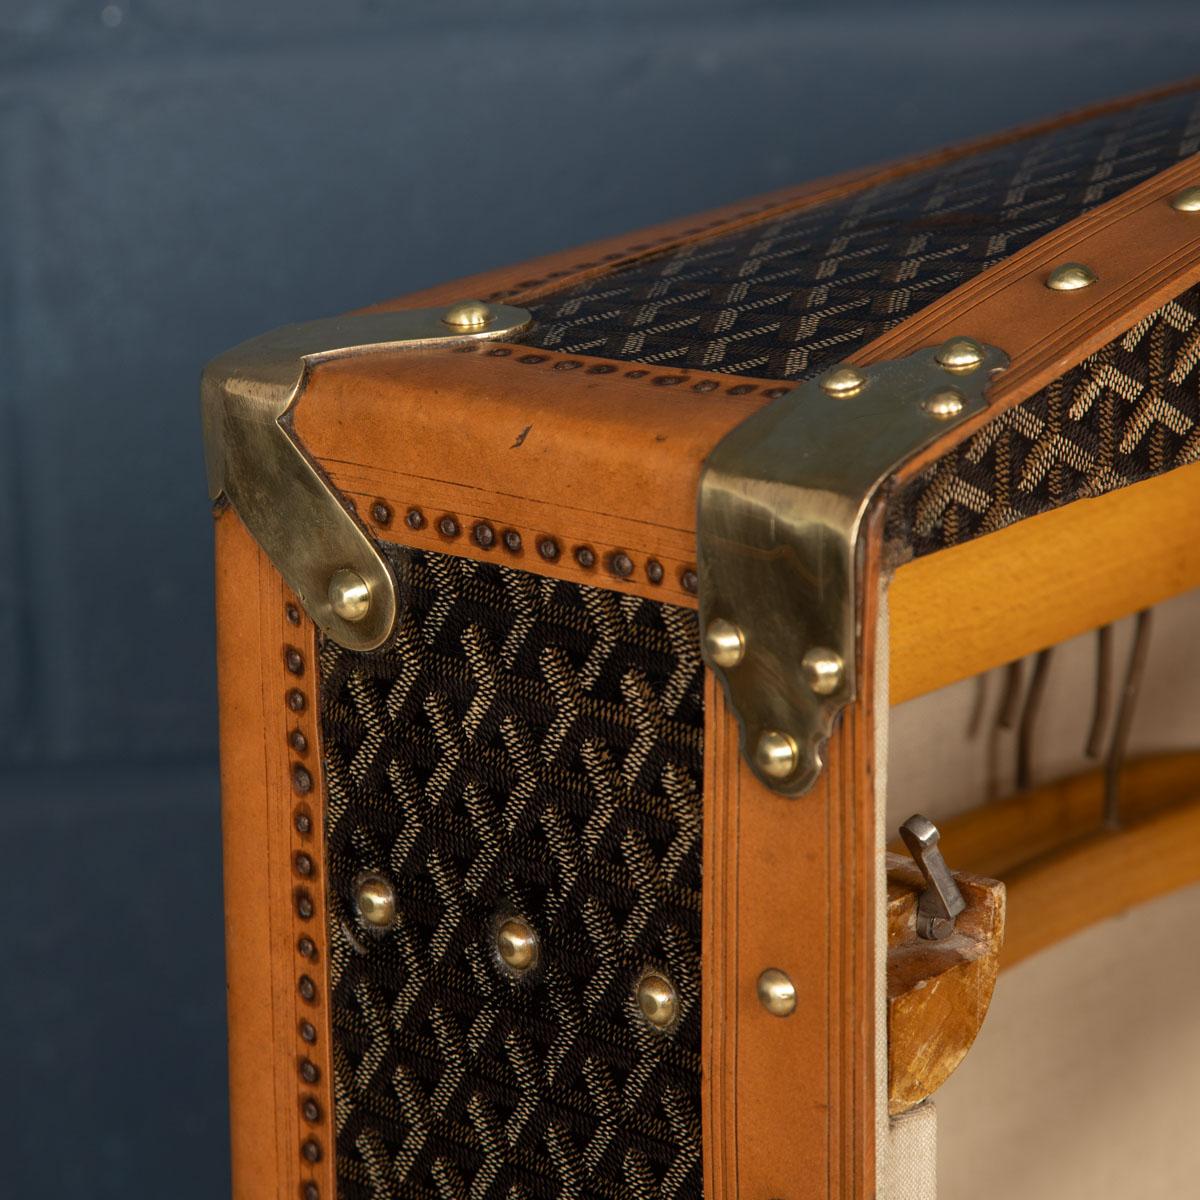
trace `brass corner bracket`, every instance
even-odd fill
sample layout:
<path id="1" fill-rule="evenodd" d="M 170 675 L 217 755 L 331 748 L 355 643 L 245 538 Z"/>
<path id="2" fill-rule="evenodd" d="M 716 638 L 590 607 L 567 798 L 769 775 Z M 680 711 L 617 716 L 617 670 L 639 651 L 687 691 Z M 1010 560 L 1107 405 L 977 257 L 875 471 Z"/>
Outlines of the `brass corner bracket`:
<path id="1" fill-rule="evenodd" d="M 210 497 L 227 499 L 323 633 L 348 649 L 369 650 L 381 645 L 391 634 L 397 609 L 395 582 L 387 562 L 359 520 L 294 437 L 285 418 L 304 391 L 310 368 L 319 362 L 353 356 L 404 351 L 446 343 L 510 337 L 528 325 L 532 317 L 525 309 L 470 301 L 445 309 L 425 309 L 352 315 L 287 326 L 244 343 L 214 359 L 202 373 L 201 397 Z"/>
<path id="2" fill-rule="evenodd" d="M 860 527 L 875 495 L 898 468 L 947 431 L 986 409 L 985 391 L 993 373 L 1009 365 L 1003 351 L 959 337 L 942 346 L 867 367 L 844 366 L 794 388 L 742 423 L 721 441 L 706 461 L 699 492 L 698 535 L 701 622 L 705 660 L 721 681 L 740 724 L 742 750 L 759 780 L 780 793 L 795 797 L 809 790 L 821 773 L 823 748 L 840 713 L 857 695 L 859 667 L 857 656 L 861 586 Z"/>

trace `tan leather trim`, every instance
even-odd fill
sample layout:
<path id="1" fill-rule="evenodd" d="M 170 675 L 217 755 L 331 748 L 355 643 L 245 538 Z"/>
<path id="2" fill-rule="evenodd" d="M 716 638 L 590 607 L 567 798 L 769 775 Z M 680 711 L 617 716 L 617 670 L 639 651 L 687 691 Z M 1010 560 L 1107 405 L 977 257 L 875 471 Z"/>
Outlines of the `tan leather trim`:
<path id="1" fill-rule="evenodd" d="M 705 1193 L 713 1200 L 751 1196 L 867 1200 L 874 1195 L 875 1137 L 875 831 L 872 633 L 865 635 L 862 696 L 843 716 L 826 752 L 827 767 L 808 796 L 786 799 L 758 783 L 738 751 L 738 726 L 710 675 L 706 695 L 705 854 L 702 981 L 703 995 Z M 789 1018 L 770 1016 L 757 1000 L 757 976 L 770 966 L 787 972 L 797 988 L 797 1008 Z M 876 613 L 867 611 L 863 628 L 874 631 Z"/>
<path id="2" fill-rule="evenodd" d="M 1083 108 L 900 160 L 847 172 L 801 186 L 785 188 L 699 214 L 664 222 L 641 230 L 532 259 L 522 263 L 457 279 L 372 306 L 378 310 L 447 304 L 465 298 L 501 299 L 519 303 L 621 268 L 640 259 L 697 241 L 723 236 L 739 228 L 833 200 L 876 185 L 1010 143 L 1200 87 L 1200 79 L 1191 79 Z"/>
<path id="3" fill-rule="evenodd" d="M 315 632 L 278 575 L 233 511 L 226 507 L 216 519 L 218 649 L 230 1073 L 233 1194 L 240 1200 L 269 1200 L 296 1195 L 310 1179 L 324 1196 L 333 1196 L 332 1103 L 325 905 L 319 878 L 323 869 L 320 754 L 317 741 Z M 305 1120 L 301 1105 L 311 1098 L 320 1108 L 317 1121 Z M 291 735 L 299 730 L 308 742 L 303 755 L 291 749 Z M 302 674 L 288 670 L 287 650 L 299 651 Z M 294 689 L 306 698 L 302 711 L 292 711 L 287 698 Z M 300 992 L 301 976 L 312 979 L 316 992 L 310 1002 Z M 306 1082 L 299 1073 L 305 1060 L 317 1068 L 316 1082 Z M 294 822 L 299 812 L 308 813 L 311 831 L 302 834 Z M 308 771 L 309 790 L 298 792 L 295 769 Z M 311 958 L 297 953 L 301 936 L 314 942 Z M 299 1033 L 304 1020 L 313 1026 L 316 1040 L 310 1044 Z M 320 1155 L 314 1164 L 303 1153 L 311 1139 Z M 300 916 L 300 895 L 312 902 L 311 917 Z M 307 854 L 314 871 L 306 876 L 298 868 Z M 287 620 L 289 604 L 298 616 L 296 625 Z"/>
<path id="4" fill-rule="evenodd" d="M 378 535 L 406 544 L 508 563 L 537 573 L 626 591 L 677 604 L 696 606 L 684 578 L 695 567 L 695 500 L 702 463 L 712 446 L 755 408 L 787 390 L 788 384 L 705 373 L 674 371 L 512 347 L 491 346 L 329 362 L 315 369 L 292 418 L 300 440 Z M 496 545 L 484 551 L 472 539 L 472 529 L 483 520 L 496 532 Z M 618 551 L 632 559 L 633 573 L 623 580 L 608 566 Z M 511 529 L 521 533 L 523 551 L 514 555 L 503 545 L 502 532 Z M 537 553 L 538 543 L 549 536 L 561 550 L 551 563 Z M 598 565 L 581 568 L 573 555 L 578 547 L 592 548 Z M 462 533 L 449 539 L 438 532 L 443 516 L 453 516 Z M 420 530 L 410 529 L 404 518 L 415 507 L 426 522 Z M 663 581 L 655 584 L 647 572 L 652 559 L 663 566 Z M 379 501 L 391 512 L 386 524 L 372 516 Z"/>
<path id="5" fill-rule="evenodd" d="M 928 462 L 936 460 L 998 414 L 1020 403 L 1200 280 L 1200 214 L 1176 212 L 1168 201 L 1184 187 L 1200 183 L 1200 155 L 1194 155 L 1042 238 L 927 307 L 851 357 L 863 364 L 899 357 L 954 336 L 971 336 L 1007 351 L 1013 363 L 990 388 L 988 410 L 958 427 L 904 467 L 899 478 L 906 478 Z M 1084 262 L 1099 276 L 1096 284 L 1076 292 L 1058 292 L 1044 285 L 1053 266 L 1072 261 Z"/>
<path id="6" fill-rule="evenodd" d="M 788 385 L 777 381 L 680 371 L 504 345 L 329 362 L 316 369 L 293 416 L 299 438 L 366 517 L 378 499 L 399 515 L 417 507 L 430 519 L 422 531 L 375 529 L 407 543 L 479 557 L 507 557 L 502 545 L 482 553 L 468 532 L 480 521 L 521 532 L 525 551 L 513 561 L 531 571 L 694 605 L 683 579 L 694 567 L 695 492 L 704 458 L 725 433 Z M 960 334 L 980 338 L 1008 351 L 1013 365 L 992 386 L 988 411 L 956 428 L 897 472 L 901 481 L 958 444 L 989 418 L 1019 403 L 1200 279 L 1200 217 L 1170 208 L 1169 197 L 1200 178 L 1200 156 L 1195 156 L 1055 231 L 923 310 L 852 357 L 862 364 L 902 355 Z M 1088 261 L 1100 278 L 1092 287 L 1075 293 L 1053 292 L 1043 282 L 1054 264 L 1072 260 Z M 619 551 L 634 559 L 634 573 L 624 580 L 603 569 Z M 439 539 L 436 520 L 453 514 L 465 532 L 459 539 Z M 561 543 L 561 557 L 547 563 L 531 549 L 547 536 Z M 578 545 L 594 549 L 599 567 L 580 568 L 571 555 Z M 663 584 L 650 583 L 645 570 L 650 559 L 664 566 Z"/>

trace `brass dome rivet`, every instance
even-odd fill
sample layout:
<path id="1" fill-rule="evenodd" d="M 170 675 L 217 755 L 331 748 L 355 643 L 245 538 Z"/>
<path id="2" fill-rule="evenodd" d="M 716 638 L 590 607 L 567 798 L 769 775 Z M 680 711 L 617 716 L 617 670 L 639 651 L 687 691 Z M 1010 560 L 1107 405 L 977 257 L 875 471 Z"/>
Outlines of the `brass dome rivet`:
<path id="1" fill-rule="evenodd" d="M 360 621 L 368 614 L 371 601 L 370 585 L 357 573 L 348 569 L 340 569 L 333 574 L 329 584 L 328 595 L 330 604 L 335 614 L 340 618 L 351 623 Z"/>
<path id="2" fill-rule="evenodd" d="M 1087 265 L 1073 262 L 1068 262 L 1055 267 L 1046 278 L 1046 287 L 1058 291 L 1073 291 L 1086 288 L 1097 282 L 1097 276 Z"/>
<path id="3" fill-rule="evenodd" d="M 529 924 L 520 918 L 509 918 L 502 923 L 497 930 L 495 939 L 497 952 L 504 965 L 514 971 L 524 972 L 534 966 L 537 960 L 539 951 L 539 939 Z"/>
<path id="4" fill-rule="evenodd" d="M 802 657 L 801 664 L 804 675 L 810 689 L 817 695 L 828 696 L 835 692 L 841 684 L 844 674 L 844 664 L 842 658 L 833 650 L 823 647 L 813 647 Z"/>
<path id="5" fill-rule="evenodd" d="M 858 393 L 866 382 L 866 377 L 856 368 L 849 366 L 842 366 L 831 371 L 820 379 L 820 386 L 827 394 L 839 398 L 846 398 L 851 397 Z"/>
<path id="6" fill-rule="evenodd" d="M 387 928 L 393 923 L 396 911 L 396 898 L 394 890 L 390 882 L 380 874 L 371 873 L 363 876 L 357 882 L 355 898 L 356 907 L 364 922 L 377 928 Z"/>
<path id="7" fill-rule="evenodd" d="M 796 1009 L 796 993 L 794 984 L 788 975 L 782 971 L 774 968 L 768 968 L 759 975 L 757 983 L 757 991 L 759 1000 L 768 1013 L 778 1017 L 788 1017 Z"/>
<path id="8" fill-rule="evenodd" d="M 922 407 L 926 413 L 939 419 L 945 420 L 960 415 L 965 405 L 965 397 L 957 389 L 947 388 L 937 390 L 923 400 Z"/>
<path id="9" fill-rule="evenodd" d="M 985 353 L 979 344 L 969 338 L 955 338 L 944 343 L 935 354 L 936 362 L 948 371 L 963 372 L 973 370 L 982 364 Z"/>
<path id="10" fill-rule="evenodd" d="M 715 665 L 727 669 L 738 665 L 743 659 L 745 652 L 745 638 L 741 629 L 730 621 L 720 618 L 715 618 L 708 623 L 705 635 L 705 644 L 710 658 Z"/>
<path id="11" fill-rule="evenodd" d="M 470 331 L 482 329 L 489 324 L 493 317 L 492 309 L 484 302 L 471 300 L 455 304 L 447 310 L 442 319 L 443 323 L 457 330 Z"/>
<path id="12" fill-rule="evenodd" d="M 644 975 L 637 986 L 636 997 L 639 1008 L 646 1021 L 657 1030 L 663 1030 L 671 1026 L 678 1016 L 679 1006 L 678 996 L 674 985 L 665 976 L 655 973 Z"/>
<path id="13" fill-rule="evenodd" d="M 1178 211 L 1188 213 L 1200 212 L 1200 186 L 1194 186 L 1185 189 L 1171 199 L 1171 207 Z"/>
<path id="14" fill-rule="evenodd" d="M 778 731 L 767 731 L 760 736 L 755 752 L 755 760 L 761 772 L 771 778 L 780 780 L 785 779 L 793 773 L 798 761 L 798 748 L 794 739 L 788 734 Z"/>

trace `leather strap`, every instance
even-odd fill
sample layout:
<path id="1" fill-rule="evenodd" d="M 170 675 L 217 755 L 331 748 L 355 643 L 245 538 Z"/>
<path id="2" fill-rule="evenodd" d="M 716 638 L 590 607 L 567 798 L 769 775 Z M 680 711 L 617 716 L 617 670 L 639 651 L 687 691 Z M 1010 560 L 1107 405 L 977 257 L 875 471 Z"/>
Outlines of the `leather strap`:
<path id="1" fill-rule="evenodd" d="M 302 1184 L 315 1182 L 320 1196 L 334 1196 L 331 1038 L 328 1013 L 327 926 L 321 876 L 323 860 L 322 784 L 316 703 L 317 671 L 315 629 L 232 509 L 224 508 L 215 523 L 217 558 L 217 610 L 233 1194 L 241 1200 L 268 1200 L 301 1195 Z"/>

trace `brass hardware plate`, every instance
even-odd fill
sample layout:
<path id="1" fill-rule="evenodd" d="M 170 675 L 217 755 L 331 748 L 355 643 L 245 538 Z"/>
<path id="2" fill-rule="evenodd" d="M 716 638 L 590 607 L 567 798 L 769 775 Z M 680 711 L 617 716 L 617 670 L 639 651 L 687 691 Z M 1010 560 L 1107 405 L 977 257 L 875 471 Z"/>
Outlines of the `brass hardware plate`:
<path id="1" fill-rule="evenodd" d="M 856 696 L 860 590 L 859 529 L 870 504 L 884 482 L 905 462 L 940 436 L 986 408 L 985 390 L 993 373 L 1009 364 L 1004 352 L 981 344 L 978 364 L 964 369 L 937 362 L 943 348 L 927 348 L 905 358 L 861 368 L 862 386 L 828 388 L 825 379 L 839 383 L 846 369 L 801 384 L 749 418 L 723 439 L 707 460 L 699 490 L 698 535 L 701 625 L 705 632 L 717 621 L 735 625 L 742 635 L 742 651 L 735 665 L 723 666 L 711 649 L 720 639 L 704 637 L 706 662 L 721 680 L 740 725 L 743 753 L 761 782 L 789 797 L 808 792 L 822 770 L 822 751 L 839 713 Z M 797 751 L 789 765 L 766 752 L 781 739 L 791 739 Z M 962 406 L 926 402 L 951 390 L 961 397 Z M 842 671 L 813 672 L 813 651 L 821 663 L 842 664 Z"/>
<path id="2" fill-rule="evenodd" d="M 490 320 L 467 327 L 445 323 L 443 308 L 352 315 L 287 326 L 247 342 L 214 359 L 203 372 L 201 393 L 210 494 L 214 501 L 225 496 L 324 634 L 348 649 L 369 651 L 390 637 L 396 615 L 395 583 L 387 563 L 361 523 L 294 438 L 287 416 L 303 392 L 311 366 L 331 359 L 370 354 L 402 352 L 440 344 L 512 337 L 532 320 L 527 310 L 498 304 L 488 306 Z M 350 621 L 334 610 L 329 585 L 338 572 L 354 572 L 367 586 L 369 601 L 365 613 Z"/>

